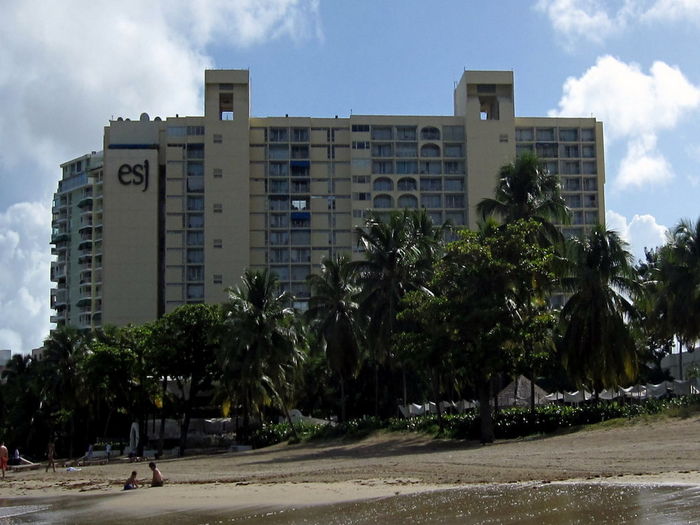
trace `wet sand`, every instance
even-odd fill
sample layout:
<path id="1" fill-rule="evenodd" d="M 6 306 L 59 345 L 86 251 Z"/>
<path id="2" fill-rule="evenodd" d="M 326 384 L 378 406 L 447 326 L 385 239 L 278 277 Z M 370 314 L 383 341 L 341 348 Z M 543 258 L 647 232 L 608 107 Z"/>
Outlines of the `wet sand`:
<path id="1" fill-rule="evenodd" d="M 89 466 L 76 473 L 60 469 L 56 472 L 28 471 L 7 474 L 6 480 L 0 482 L 0 497 L 16 502 L 29 498 L 86 497 L 93 512 L 142 518 L 173 512 L 194 512 L 292 507 L 338 503 L 402 494 L 409 494 L 481 484 L 534 482 L 538 484 L 562 481 L 637 484 L 700 485 L 700 415 L 684 419 L 655 419 L 653 423 L 640 420 L 608 428 L 604 426 L 560 435 L 501 441 L 485 446 L 472 442 L 437 440 L 414 434 L 380 433 L 363 440 L 276 446 L 255 451 L 159 461 L 159 466 L 166 479 L 166 487 L 121 491 L 124 481 L 134 469 L 145 482 L 150 474 L 147 464 L 116 461 L 107 465 Z"/>

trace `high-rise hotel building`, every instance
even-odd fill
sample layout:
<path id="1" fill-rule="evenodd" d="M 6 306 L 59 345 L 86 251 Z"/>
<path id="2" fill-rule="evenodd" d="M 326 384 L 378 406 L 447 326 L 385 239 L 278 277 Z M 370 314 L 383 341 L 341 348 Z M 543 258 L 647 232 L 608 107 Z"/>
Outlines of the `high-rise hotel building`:
<path id="1" fill-rule="evenodd" d="M 411 116 L 353 115 L 348 118 L 251 117 L 248 70 L 212 70 L 205 73 L 204 116 L 127 119 L 118 118 L 105 127 L 103 152 L 89 154 L 62 164 L 62 177 L 53 202 L 52 267 L 52 322 L 83 327 L 148 322 L 184 303 L 221 302 L 226 298 L 225 288 L 236 284 L 246 268 L 273 270 L 302 308 L 310 295 L 304 279 L 327 257 L 339 251 L 359 257 L 353 238 L 354 227 L 362 225 L 369 209 L 381 213 L 408 208 L 425 208 L 436 224 L 448 220 L 456 225 L 476 226 L 476 204 L 493 195 L 499 168 L 523 151 L 534 151 L 545 161 L 550 171 L 561 176 L 565 199 L 573 214 L 572 224 L 563 228 L 566 235 L 577 235 L 604 218 L 604 169 L 602 124 L 593 118 L 515 118 L 513 73 L 500 71 L 465 71 L 454 92 L 454 116 Z"/>

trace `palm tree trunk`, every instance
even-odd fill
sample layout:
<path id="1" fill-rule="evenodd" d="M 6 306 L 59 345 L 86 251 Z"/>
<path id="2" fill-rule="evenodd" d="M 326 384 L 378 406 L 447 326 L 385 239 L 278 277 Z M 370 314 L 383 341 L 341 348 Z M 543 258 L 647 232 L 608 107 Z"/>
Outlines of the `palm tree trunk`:
<path id="1" fill-rule="evenodd" d="M 168 379 L 165 376 L 162 382 L 162 387 L 161 418 L 159 431 L 158 452 L 159 456 L 162 456 L 164 444 L 165 424 L 165 401 L 167 390 Z"/>
<path id="2" fill-rule="evenodd" d="M 679 354 L 678 358 L 679 374 L 679 380 L 683 380 L 683 360 L 682 356 L 683 352 L 683 343 L 682 339 L 679 338 Z"/>
<path id="3" fill-rule="evenodd" d="M 480 438 L 482 444 L 491 443 L 494 441 L 494 434 L 492 414 L 490 405 L 491 393 L 491 380 L 486 378 L 482 378 L 478 385 L 480 421 Z"/>
<path id="4" fill-rule="evenodd" d="M 436 400 L 437 411 L 438 429 L 438 435 L 442 435 L 444 428 L 444 422 L 442 416 L 441 405 L 440 400 L 439 375 L 436 369 L 433 369 L 432 378 L 433 394 Z M 406 404 L 404 401 L 404 407 Z"/>
<path id="5" fill-rule="evenodd" d="M 342 374 L 340 374 L 340 380 L 341 402 L 341 422 L 345 424 L 346 418 L 346 402 L 344 378 Z"/>
<path id="6" fill-rule="evenodd" d="M 374 378 L 374 394 L 375 400 L 374 398 L 375 403 L 374 412 L 375 417 L 379 417 L 379 365 L 378 361 L 375 361 Z"/>
<path id="7" fill-rule="evenodd" d="M 531 372 L 530 389 L 530 411 L 533 416 L 534 416 L 535 412 L 535 372 L 534 367 Z"/>

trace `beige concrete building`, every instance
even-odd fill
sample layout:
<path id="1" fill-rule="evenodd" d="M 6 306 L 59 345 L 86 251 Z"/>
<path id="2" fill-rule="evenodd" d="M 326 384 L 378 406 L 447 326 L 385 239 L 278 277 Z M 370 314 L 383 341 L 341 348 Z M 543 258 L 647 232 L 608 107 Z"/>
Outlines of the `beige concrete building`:
<path id="1" fill-rule="evenodd" d="M 245 269 L 271 268 L 303 309 L 309 295 L 305 279 L 326 257 L 338 252 L 355 254 L 352 230 L 361 225 L 369 210 L 385 213 L 406 208 L 425 208 L 436 223 L 447 221 L 473 228 L 477 222 L 476 203 L 494 193 L 498 169 L 525 149 L 535 151 L 562 180 L 565 198 L 573 213 L 573 224 L 564 228 L 566 235 L 577 235 L 604 218 L 604 169 L 602 124 L 591 118 L 515 118 L 513 73 L 496 71 L 466 71 L 454 91 L 454 116 L 352 116 L 348 118 L 251 117 L 248 70 L 214 70 L 205 72 L 205 116 L 156 118 L 143 114 L 137 122 L 120 118 L 109 123 L 104 132 L 104 150 L 62 164 L 63 176 L 54 200 L 54 216 L 52 280 L 58 285 L 52 290 L 53 322 L 87 327 L 150 321 L 184 303 L 224 301 L 226 287 L 236 284 Z"/>

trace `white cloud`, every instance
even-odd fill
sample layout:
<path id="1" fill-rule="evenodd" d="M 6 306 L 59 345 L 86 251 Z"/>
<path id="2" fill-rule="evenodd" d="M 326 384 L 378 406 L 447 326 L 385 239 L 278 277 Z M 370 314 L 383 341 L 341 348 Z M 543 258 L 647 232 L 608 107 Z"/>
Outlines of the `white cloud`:
<path id="1" fill-rule="evenodd" d="M 57 184 L 60 163 L 102 147 L 102 129 L 113 116 L 136 118 L 144 111 L 151 115 L 202 114 L 201 89 L 205 68 L 214 66 L 206 47 L 215 42 L 241 48 L 262 44 L 275 39 L 288 39 L 297 42 L 307 38 L 322 39 L 319 0 L 165 0 L 150 2 L 126 0 L 116 3 L 104 0 L 53 2 L 34 0 L 3 0 L 0 9 L 0 145 L 0 177 L 3 187 L 0 198 L 0 346 L 26 351 L 40 344 L 49 327 L 49 261 L 50 209 L 30 201 L 48 201 Z M 247 64 L 220 64 L 239 68 Z"/>
<path id="2" fill-rule="evenodd" d="M 535 4 L 535 9 L 546 14 L 560 39 L 560 43 L 566 48 L 573 51 L 578 41 L 585 40 L 601 45 L 608 38 L 622 34 L 631 26 L 641 23 L 649 25 L 658 22 L 688 22 L 700 25 L 700 3 L 696 0 L 538 0 Z"/>
<path id="3" fill-rule="evenodd" d="M 622 238 L 630 244 L 630 249 L 636 260 L 644 259 L 644 248 L 651 249 L 666 243 L 667 226 L 658 224 L 654 216 L 647 214 L 640 215 L 635 214 L 630 221 L 624 216 L 612 210 L 606 211 L 606 227 L 618 232 Z"/>
<path id="4" fill-rule="evenodd" d="M 0 275 L 0 348 L 8 348 L 16 352 L 26 352 L 41 345 L 44 337 L 48 335 L 50 310 L 49 306 L 50 268 L 49 234 L 51 215 L 49 205 L 35 202 L 24 202 L 12 205 L 4 213 L 0 213 L 0 267 L 4 268 Z"/>
<path id="5" fill-rule="evenodd" d="M 670 181 L 673 177 L 672 167 L 657 148 L 657 136 L 660 131 L 672 129 L 685 117 L 700 106 L 700 88 L 691 84 L 679 69 L 660 61 L 654 62 L 647 75 L 636 63 L 625 63 L 611 56 L 603 56 L 579 78 L 570 77 L 565 81 L 558 109 L 548 112 L 552 116 L 594 116 L 604 122 L 607 142 L 625 141 L 627 145 L 627 152 L 620 166 L 620 172 L 615 182 L 618 189 L 633 186 L 641 187 Z"/>

